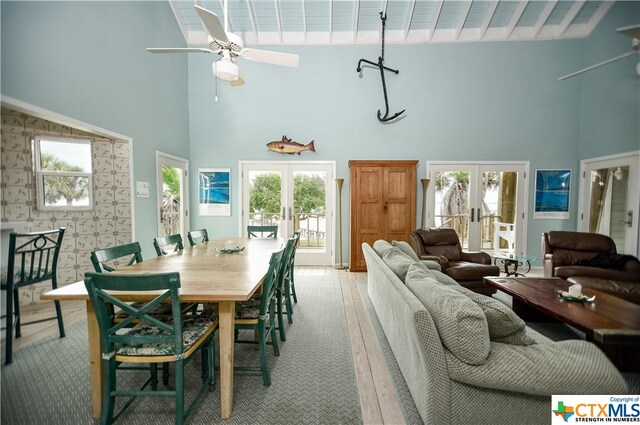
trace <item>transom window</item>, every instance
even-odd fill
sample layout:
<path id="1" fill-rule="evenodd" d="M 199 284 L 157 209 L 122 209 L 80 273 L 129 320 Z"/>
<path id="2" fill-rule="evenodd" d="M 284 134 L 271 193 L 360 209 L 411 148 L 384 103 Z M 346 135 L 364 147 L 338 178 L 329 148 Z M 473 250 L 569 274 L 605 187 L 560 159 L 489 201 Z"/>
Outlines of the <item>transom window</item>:
<path id="1" fill-rule="evenodd" d="M 92 179 L 92 156 L 91 141 L 87 139 L 66 138 L 47 136 L 36 136 L 34 140 L 37 205 L 38 210 L 89 210 L 93 208 Z"/>

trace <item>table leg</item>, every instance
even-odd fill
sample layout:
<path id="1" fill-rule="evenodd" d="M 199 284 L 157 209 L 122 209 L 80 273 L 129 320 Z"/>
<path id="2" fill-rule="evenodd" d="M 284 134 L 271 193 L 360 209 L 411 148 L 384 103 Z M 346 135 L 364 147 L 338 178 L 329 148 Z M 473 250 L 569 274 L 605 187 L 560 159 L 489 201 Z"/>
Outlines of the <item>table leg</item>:
<path id="1" fill-rule="evenodd" d="M 235 307 L 235 301 L 219 301 L 219 313 L 220 369 L 221 412 L 222 419 L 227 419 L 231 417 L 233 406 L 233 376 L 234 354 Z"/>
<path id="2" fill-rule="evenodd" d="M 103 387 L 102 382 L 103 376 L 101 354 L 101 346 L 99 329 L 94 309 L 90 300 L 86 300 L 86 306 L 87 316 L 88 336 L 89 352 L 90 372 L 92 404 L 92 413 L 94 418 L 100 418 L 101 414 L 102 392 Z"/>

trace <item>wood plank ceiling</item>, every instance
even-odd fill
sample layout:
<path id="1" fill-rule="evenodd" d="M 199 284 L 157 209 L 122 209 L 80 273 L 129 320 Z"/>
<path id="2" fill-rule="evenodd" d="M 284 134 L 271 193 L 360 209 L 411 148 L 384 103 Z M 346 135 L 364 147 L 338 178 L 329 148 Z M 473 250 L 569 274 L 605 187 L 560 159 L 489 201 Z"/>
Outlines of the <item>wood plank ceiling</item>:
<path id="1" fill-rule="evenodd" d="M 586 37 L 613 5 L 614 1 L 506 1 L 473 0 L 469 1 L 401 0 L 228 0 L 228 30 L 241 37 L 249 45 L 270 44 L 320 45 L 333 44 L 376 44 L 380 42 L 380 11 L 387 12 L 386 42 L 414 44 L 440 42 L 504 41 L 511 40 L 541 40 Z M 169 0 L 185 39 L 190 46 L 206 45 L 206 36 L 202 24 L 193 7 L 195 3 L 216 13 L 223 23 L 223 0 Z"/>

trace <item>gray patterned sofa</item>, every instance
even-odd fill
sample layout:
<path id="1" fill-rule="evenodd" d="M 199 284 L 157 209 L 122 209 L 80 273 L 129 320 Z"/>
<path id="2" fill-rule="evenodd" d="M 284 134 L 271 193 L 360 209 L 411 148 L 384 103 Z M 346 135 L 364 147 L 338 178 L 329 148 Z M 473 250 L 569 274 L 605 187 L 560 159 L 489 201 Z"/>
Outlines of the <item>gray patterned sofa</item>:
<path id="1" fill-rule="evenodd" d="M 551 394 L 625 394 L 628 386 L 618 371 L 594 344 L 577 340 L 554 342 L 533 331 L 507 307 L 499 301 L 463 288 L 431 264 L 418 261 L 400 247 L 395 247 L 384 241 L 377 241 L 373 248 L 365 242 L 362 246 L 368 268 L 368 293 L 424 424 L 548 424 L 551 416 Z"/>

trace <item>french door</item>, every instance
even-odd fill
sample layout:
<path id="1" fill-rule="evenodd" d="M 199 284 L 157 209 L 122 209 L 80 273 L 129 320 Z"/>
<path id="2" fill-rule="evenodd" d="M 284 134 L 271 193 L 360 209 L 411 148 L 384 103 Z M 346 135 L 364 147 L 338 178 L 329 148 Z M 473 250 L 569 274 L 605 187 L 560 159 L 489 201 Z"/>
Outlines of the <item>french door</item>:
<path id="1" fill-rule="evenodd" d="M 427 177 L 430 181 L 427 192 L 426 221 L 430 227 L 441 227 L 454 228 L 464 249 L 507 253 L 515 255 L 523 255 L 526 248 L 526 226 L 525 211 L 527 210 L 526 179 L 528 172 L 528 162 L 463 163 L 427 162 Z"/>
<path id="2" fill-rule="evenodd" d="M 638 182 L 640 180 L 638 167 L 640 154 L 636 152 L 631 153 L 581 161 L 580 205 L 579 223 L 578 227 L 580 231 L 604 234 L 612 238 L 616 245 L 618 252 L 633 255 L 637 254 L 638 232 L 638 213 L 640 193 Z"/>
<path id="3" fill-rule="evenodd" d="M 158 228 L 157 233 L 159 237 L 180 233 L 186 241 L 187 232 L 189 231 L 188 208 L 189 203 L 187 178 L 188 170 L 188 160 L 161 152 L 157 151 L 156 156 L 157 182 L 157 194 Z"/>
<path id="4" fill-rule="evenodd" d="M 292 236 L 295 231 L 301 232 L 300 243 L 296 253 L 296 263 L 302 265 L 331 265 L 333 258 L 333 236 L 334 164 L 325 162 L 245 162 L 241 164 L 242 194 L 242 207 L 241 234 L 247 235 L 247 225 L 278 226 L 278 237 L 286 238 Z"/>

